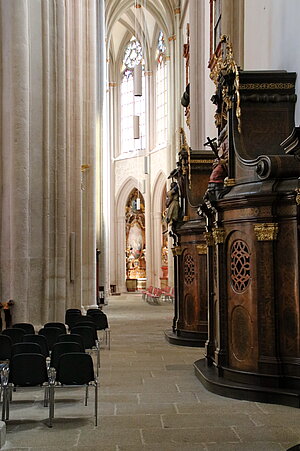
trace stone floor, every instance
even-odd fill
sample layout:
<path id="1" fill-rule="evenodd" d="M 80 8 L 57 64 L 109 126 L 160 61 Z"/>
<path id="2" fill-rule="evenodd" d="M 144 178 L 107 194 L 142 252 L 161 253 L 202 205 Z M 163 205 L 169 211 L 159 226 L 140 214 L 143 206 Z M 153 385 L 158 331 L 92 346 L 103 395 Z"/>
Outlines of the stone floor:
<path id="1" fill-rule="evenodd" d="M 83 403 L 83 390 L 57 390 L 54 425 L 52 429 L 46 426 L 47 409 L 43 407 L 41 390 L 14 393 L 4 450 L 68 451 L 74 448 L 83 451 L 234 451 L 266 451 L 285 450 L 300 442 L 300 410 L 290 407 L 234 400 L 208 393 L 194 375 L 193 362 L 203 356 L 203 349 L 172 346 L 165 340 L 163 331 L 172 325 L 173 309 L 172 305 L 154 306 L 143 302 L 140 295 L 132 294 L 110 298 L 105 309 L 111 325 L 111 350 L 103 348 L 101 356 L 99 408 L 100 415 L 98 428 L 94 426 L 93 411 L 93 390 L 90 391 L 89 405 L 85 407 Z"/>

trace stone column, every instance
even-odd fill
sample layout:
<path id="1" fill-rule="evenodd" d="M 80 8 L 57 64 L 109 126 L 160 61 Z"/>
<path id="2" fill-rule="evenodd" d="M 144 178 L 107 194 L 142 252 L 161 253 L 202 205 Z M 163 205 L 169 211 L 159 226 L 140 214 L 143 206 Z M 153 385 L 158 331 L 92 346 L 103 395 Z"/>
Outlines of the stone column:
<path id="1" fill-rule="evenodd" d="M 190 145 L 193 150 L 198 150 L 203 149 L 203 144 L 205 141 L 205 78 L 207 75 L 206 69 L 207 65 L 207 61 L 205 61 L 205 2 L 194 0 L 190 0 L 189 12 L 190 30 Z"/>
<path id="2" fill-rule="evenodd" d="M 86 172 L 86 188 L 82 192 L 82 297 L 83 305 L 92 305 L 96 304 L 96 211 L 96 140 L 96 97 L 97 93 L 96 86 L 96 16 L 97 18 L 95 0 L 83 1 L 83 21 L 82 26 L 84 35 L 82 60 L 83 68 L 83 98 L 85 99 L 84 106 L 82 156 L 82 165 L 88 164 L 89 168 Z"/>
<path id="3" fill-rule="evenodd" d="M 2 161 L 2 178 L 1 267 L 1 301 L 6 301 L 12 298 L 17 302 L 14 307 L 13 318 L 14 322 L 25 319 L 29 320 L 28 311 L 29 269 L 30 265 L 29 254 L 29 181 L 30 175 L 29 152 L 29 43 L 28 28 L 28 9 L 26 0 L 13 0 L 9 1 L 1 0 L 1 7 L 2 83 L 2 141 L 1 145 Z"/>

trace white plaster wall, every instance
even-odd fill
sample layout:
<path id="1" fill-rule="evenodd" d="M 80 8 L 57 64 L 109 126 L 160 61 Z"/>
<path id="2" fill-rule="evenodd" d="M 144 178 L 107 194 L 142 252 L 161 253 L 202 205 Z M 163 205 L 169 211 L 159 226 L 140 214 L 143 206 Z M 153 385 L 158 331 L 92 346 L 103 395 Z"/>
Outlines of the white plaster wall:
<path id="1" fill-rule="evenodd" d="M 169 163 L 170 156 L 168 152 L 168 149 L 164 148 L 162 149 L 151 153 L 150 158 L 150 166 L 151 170 L 150 174 L 151 180 L 151 192 L 153 192 L 154 186 L 154 184 L 157 179 L 158 174 L 162 171 L 168 176 L 169 175 L 168 170 L 169 166 L 168 161 Z"/>
<path id="2" fill-rule="evenodd" d="M 300 73 L 299 31 L 300 4 L 299 0 L 245 0 L 245 47 L 244 70 L 285 70 Z M 298 99 L 296 106 L 296 114 L 295 119 L 296 125 L 299 125 L 300 119 L 300 104 Z M 296 85 L 296 91 L 299 98 L 300 90 L 298 81 Z"/>

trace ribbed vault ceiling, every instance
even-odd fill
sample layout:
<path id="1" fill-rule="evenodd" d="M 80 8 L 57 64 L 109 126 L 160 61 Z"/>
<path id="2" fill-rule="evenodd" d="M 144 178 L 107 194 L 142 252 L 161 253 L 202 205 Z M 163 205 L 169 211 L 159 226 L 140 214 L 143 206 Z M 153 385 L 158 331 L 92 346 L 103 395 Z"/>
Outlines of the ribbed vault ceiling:
<path id="1" fill-rule="evenodd" d="M 106 0 L 106 16 L 107 38 L 108 51 L 111 57 L 115 62 L 119 57 L 120 51 L 123 51 L 124 47 L 133 34 L 143 43 L 147 42 L 148 50 L 153 44 L 153 40 L 156 39 L 158 29 L 162 30 L 167 38 L 174 34 L 174 20 L 176 8 L 180 7 L 181 0 Z M 141 8 L 135 8 L 136 2 L 141 5 Z"/>

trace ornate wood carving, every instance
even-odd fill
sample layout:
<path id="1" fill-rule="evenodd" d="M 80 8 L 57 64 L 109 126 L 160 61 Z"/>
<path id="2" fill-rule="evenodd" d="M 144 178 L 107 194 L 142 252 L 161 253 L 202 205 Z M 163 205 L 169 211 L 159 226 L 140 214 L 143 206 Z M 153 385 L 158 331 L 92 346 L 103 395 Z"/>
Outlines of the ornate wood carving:
<path id="1" fill-rule="evenodd" d="M 258 241 L 272 241 L 277 239 L 278 232 L 279 228 L 277 223 L 261 223 L 263 224 L 258 224 L 254 226 L 254 231 Z"/>

